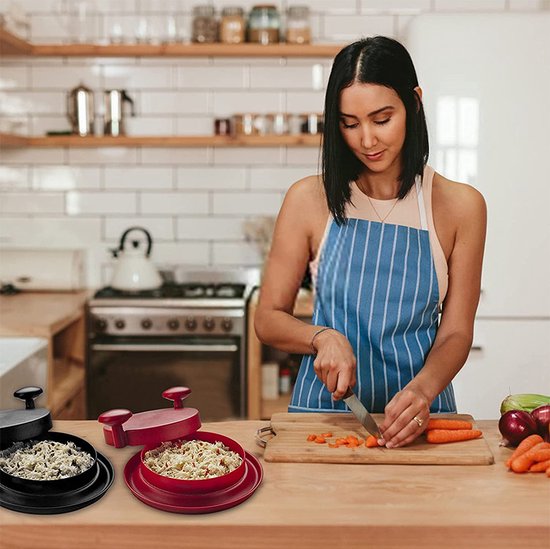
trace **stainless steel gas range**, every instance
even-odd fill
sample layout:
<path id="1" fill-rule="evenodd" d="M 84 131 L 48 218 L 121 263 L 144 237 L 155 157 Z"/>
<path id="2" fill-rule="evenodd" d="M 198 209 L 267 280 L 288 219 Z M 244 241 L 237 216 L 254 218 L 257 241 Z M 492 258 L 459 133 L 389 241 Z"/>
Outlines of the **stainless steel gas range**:
<path id="1" fill-rule="evenodd" d="M 212 420 L 246 417 L 246 310 L 248 297 L 259 282 L 259 271 L 251 269 L 234 271 L 178 272 L 178 282 L 165 283 L 160 289 L 133 293 L 117 291 L 109 287 L 99 290 L 88 304 L 87 321 L 87 386 L 88 416 L 94 419 L 105 410 L 112 408 L 126 408 L 135 412 L 171 406 L 161 395 L 162 391 L 171 386 L 188 386 L 193 391 L 185 404 L 199 409 L 202 420 Z"/>

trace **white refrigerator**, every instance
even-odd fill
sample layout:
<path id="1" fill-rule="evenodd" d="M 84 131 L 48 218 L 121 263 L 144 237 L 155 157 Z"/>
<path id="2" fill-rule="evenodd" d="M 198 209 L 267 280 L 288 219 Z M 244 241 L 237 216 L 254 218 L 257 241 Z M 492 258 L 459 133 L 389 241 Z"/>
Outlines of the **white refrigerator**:
<path id="1" fill-rule="evenodd" d="M 423 95 L 430 136 L 430 164 L 446 177 L 473 185 L 485 195 L 488 211 L 488 228 L 480 304 L 476 319 L 474 344 L 467 362 L 454 381 L 459 413 L 472 413 L 478 419 L 498 419 L 500 402 L 509 393 L 541 393 L 550 396 L 550 13 L 533 13 L 458 15 L 422 15 L 412 20 L 403 39 L 414 61 Z"/>

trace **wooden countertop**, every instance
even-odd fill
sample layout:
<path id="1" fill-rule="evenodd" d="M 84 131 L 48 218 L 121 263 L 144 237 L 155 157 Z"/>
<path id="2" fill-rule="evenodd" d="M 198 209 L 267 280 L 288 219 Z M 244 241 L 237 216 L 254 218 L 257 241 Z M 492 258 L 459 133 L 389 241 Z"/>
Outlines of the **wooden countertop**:
<path id="1" fill-rule="evenodd" d="M 49 337 L 70 324 L 80 316 L 84 305 L 91 292 L 87 290 L 75 292 L 24 292 L 11 296 L 0 296 L 0 336 L 28 336 Z"/>
<path id="2" fill-rule="evenodd" d="M 0 546 L 7 549 L 38 547 L 42 549 L 61 549 L 66 547 L 134 549 L 155 547 L 222 548 L 263 548 L 299 547 L 303 549 L 325 547 L 353 547 L 492 548 L 512 547 L 547 548 L 550 540 L 550 480 L 543 474 L 518 475 L 506 471 L 503 463 L 512 450 L 498 446 L 500 438 L 495 421 L 478 421 L 495 456 L 495 465 L 474 466 L 353 465 L 323 464 L 267 463 L 261 459 L 264 470 L 264 481 L 251 498 L 235 508 L 207 515 L 178 515 L 150 508 L 136 499 L 126 487 L 122 475 L 123 466 L 138 449 L 134 447 L 115 449 L 104 444 L 100 425 L 92 421 L 56 421 L 54 430 L 75 434 L 88 440 L 112 461 L 116 472 L 114 484 L 101 500 L 84 509 L 63 515 L 28 515 L 0 509 Z M 249 451 L 261 458 L 263 450 L 254 443 L 254 432 L 267 423 L 259 421 L 235 421 L 203 425 L 203 429 L 224 434 L 236 439 Z"/>

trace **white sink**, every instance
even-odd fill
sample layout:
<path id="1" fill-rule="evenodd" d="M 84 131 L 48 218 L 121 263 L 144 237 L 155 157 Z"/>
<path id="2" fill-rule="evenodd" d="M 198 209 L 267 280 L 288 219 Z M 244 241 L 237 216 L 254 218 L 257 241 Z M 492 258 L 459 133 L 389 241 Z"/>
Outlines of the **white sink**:
<path id="1" fill-rule="evenodd" d="M 24 404 L 13 397 L 13 392 L 22 387 L 31 385 L 43 388 L 44 392 L 35 402 L 37 407 L 44 407 L 46 402 L 45 396 L 47 388 L 47 350 L 48 340 L 42 338 L 22 337 L 10 338 L 0 338 L 0 409 L 21 408 Z"/>

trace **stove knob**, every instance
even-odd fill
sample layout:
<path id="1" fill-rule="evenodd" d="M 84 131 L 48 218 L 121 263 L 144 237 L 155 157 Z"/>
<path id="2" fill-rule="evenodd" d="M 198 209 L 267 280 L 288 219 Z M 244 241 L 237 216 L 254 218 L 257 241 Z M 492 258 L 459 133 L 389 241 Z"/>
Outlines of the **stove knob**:
<path id="1" fill-rule="evenodd" d="M 210 331 L 211 331 L 214 329 L 215 325 L 214 319 L 211 317 L 206 317 L 203 322 L 203 326 L 205 330 Z"/>
<path id="2" fill-rule="evenodd" d="M 124 320 L 122 319 L 119 319 L 115 320 L 115 327 L 120 330 L 124 329 L 126 325 Z"/>
<path id="3" fill-rule="evenodd" d="M 141 323 L 142 328 L 146 330 L 149 330 L 152 326 L 152 321 L 149 319 L 143 319 Z"/>
<path id="4" fill-rule="evenodd" d="M 233 323 L 231 318 L 224 318 L 221 323 L 221 326 L 223 330 L 227 332 L 231 331 L 233 327 Z"/>
<path id="5" fill-rule="evenodd" d="M 107 328 L 108 325 L 106 320 L 100 318 L 95 321 L 95 330 L 98 332 L 104 332 Z"/>
<path id="6" fill-rule="evenodd" d="M 179 328 L 180 324 L 179 320 L 175 319 L 170 319 L 167 324 L 169 329 L 173 331 L 177 330 Z"/>
<path id="7" fill-rule="evenodd" d="M 185 322 L 185 326 L 188 330 L 193 331 L 197 328 L 197 322 L 195 318 L 191 317 L 188 317 Z"/>

